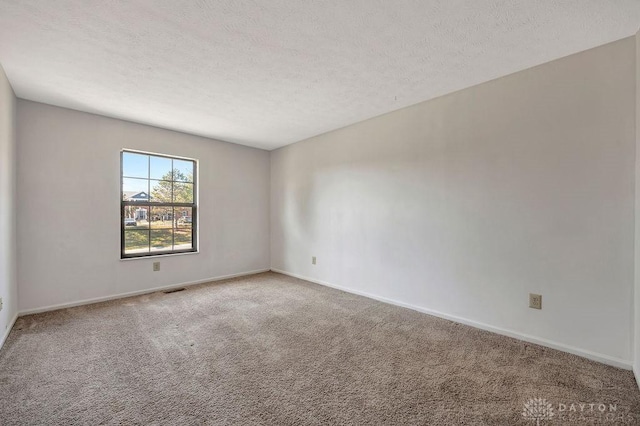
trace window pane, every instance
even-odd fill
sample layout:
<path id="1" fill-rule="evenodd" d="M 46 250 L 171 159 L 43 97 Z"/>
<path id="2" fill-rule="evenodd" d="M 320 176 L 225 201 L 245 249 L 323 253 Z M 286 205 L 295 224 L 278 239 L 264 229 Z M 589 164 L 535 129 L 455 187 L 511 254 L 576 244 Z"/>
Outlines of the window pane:
<path id="1" fill-rule="evenodd" d="M 185 160 L 173 160 L 174 180 L 179 181 L 193 182 L 194 170 L 194 162 Z"/>
<path id="2" fill-rule="evenodd" d="M 130 230 L 125 227 L 125 254 L 136 254 L 145 253 L 149 251 L 149 230 Z"/>
<path id="3" fill-rule="evenodd" d="M 174 241 L 174 250 L 187 250 L 193 248 L 192 241 L 192 228 L 176 228 L 174 236 L 175 240 Z"/>
<path id="4" fill-rule="evenodd" d="M 151 202 L 161 202 L 170 203 L 172 199 L 172 182 L 155 180 L 151 180 Z"/>
<path id="5" fill-rule="evenodd" d="M 134 206 L 128 205 L 123 207 L 123 223 L 124 227 L 128 230 L 145 229 L 149 229 L 149 214 L 150 210 L 149 206 Z"/>
<path id="6" fill-rule="evenodd" d="M 147 179 L 127 178 L 123 178 L 123 182 L 122 195 L 124 201 L 130 201 L 149 202 L 148 192 L 149 190 L 148 186 L 149 182 Z"/>
<path id="7" fill-rule="evenodd" d="M 171 169 L 172 171 L 172 160 L 169 158 L 153 156 L 150 156 L 150 179 L 167 180 L 172 180 Z"/>
<path id="8" fill-rule="evenodd" d="M 174 250 L 184 250 L 192 248 L 192 239 L 193 219 L 192 208 L 175 208 L 176 219 L 176 226 L 174 234 Z"/>
<path id="9" fill-rule="evenodd" d="M 177 225 L 190 226 L 192 225 L 192 208 L 188 207 L 174 207 L 175 212 L 177 221 Z"/>
<path id="10" fill-rule="evenodd" d="M 172 250 L 173 236 L 173 229 L 151 229 L 151 251 L 168 251 Z"/>
<path id="11" fill-rule="evenodd" d="M 169 207 L 152 207 L 151 212 L 151 229 L 164 229 L 173 227 L 173 208 Z"/>
<path id="12" fill-rule="evenodd" d="M 193 203 L 193 184 L 189 183 L 178 182 L 174 182 L 173 187 L 173 195 L 174 197 L 173 202 L 178 203 Z"/>
<path id="13" fill-rule="evenodd" d="M 149 157 L 148 155 L 132 153 L 128 152 L 123 152 L 122 156 L 122 160 L 123 176 L 130 177 L 149 178 Z"/>

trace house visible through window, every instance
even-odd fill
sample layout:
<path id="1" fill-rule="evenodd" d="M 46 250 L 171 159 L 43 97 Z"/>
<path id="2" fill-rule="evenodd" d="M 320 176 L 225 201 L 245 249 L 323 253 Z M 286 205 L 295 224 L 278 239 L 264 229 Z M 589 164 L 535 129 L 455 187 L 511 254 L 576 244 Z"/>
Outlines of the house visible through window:
<path id="1" fill-rule="evenodd" d="M 195 160 L 123 150 L 121 154 L 121 258 L 127 258 L 196 251 L 196 219 L 197 215 L 196 190 L 196 164 Z"/>

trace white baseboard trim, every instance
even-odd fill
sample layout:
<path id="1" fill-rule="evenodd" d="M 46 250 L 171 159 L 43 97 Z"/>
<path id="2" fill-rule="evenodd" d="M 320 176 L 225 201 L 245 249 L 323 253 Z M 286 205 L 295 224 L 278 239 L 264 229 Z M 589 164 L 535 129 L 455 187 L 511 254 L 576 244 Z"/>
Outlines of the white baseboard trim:
<path id="1" fill-rule="evenodd" d="M 270 271 L 269 268 L 256 270 L 204 279 L 195 281 L 173 284 L 164 286 L 112 295 L 77 301 L 24 310 L 18 312 L 18 316 L 22 316 L 40 313 L 62 309 L 107 301 L 156 292 L 211 282 L 219 281 L 239 277 L 257 274 Z"/>
<path id="2" fill-rule="evenodd" d="M 634 365 L 632 369 L 634 376 L 636 380 L 636 382 L 639 388 L 640 388 L 640 378 L 638 374 L 639 373 L 638 368 Z"/>
<path id="3" fill-rule="evenodd" d="M 0 348 L 1 350 L 10 333 L 18 317 L 17 313 L 9 323 L 3 335 L 0 340 Z"/>
<path id="4" fill-rule="evenodd" d="M 410 309 L 441 318 L 498 334 L 565 352 L 616 367 L 628 370 L 633 370 L 632 362 L 568 345 L 561 343 L 525 334 L 515 331 L 492 326 L 487 324 L 448 314 L 437 311 L 369 293 L 356 290 L 300 275 L 282 270 L 271 268 L 272 271 L 278 273 L 307 281 L 376 300 L 398 306 Z"/>

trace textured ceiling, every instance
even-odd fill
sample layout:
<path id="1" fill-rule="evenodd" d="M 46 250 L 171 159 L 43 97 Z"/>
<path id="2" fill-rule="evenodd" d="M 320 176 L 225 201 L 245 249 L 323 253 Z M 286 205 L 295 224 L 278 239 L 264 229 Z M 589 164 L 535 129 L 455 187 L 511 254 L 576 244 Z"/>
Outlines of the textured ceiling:
<path id="1" fill-rule="evenodd" d="M 272 149 L 422 101 L 634 34 L 640 25 L 640 0 L 208 0 L 140 0 L 118 1 L 90 0 L 0 0 L 0 60 L 18 97 L 267 149 Z"/>

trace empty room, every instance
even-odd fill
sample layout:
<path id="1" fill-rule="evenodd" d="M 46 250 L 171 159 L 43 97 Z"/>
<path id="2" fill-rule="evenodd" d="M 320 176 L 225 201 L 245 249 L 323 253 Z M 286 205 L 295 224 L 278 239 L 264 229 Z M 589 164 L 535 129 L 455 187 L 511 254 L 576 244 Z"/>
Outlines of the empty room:
<path id="1" fill-rule="evenodd" d="M 640 0 L 300 0 L 0 0 L 0 425 L 535 425 L 640 424 Z"/>

